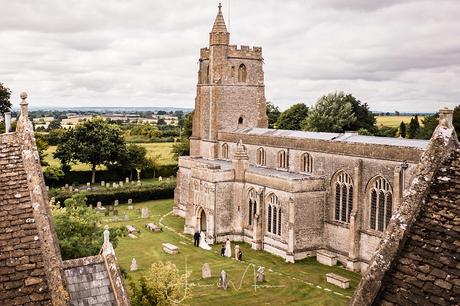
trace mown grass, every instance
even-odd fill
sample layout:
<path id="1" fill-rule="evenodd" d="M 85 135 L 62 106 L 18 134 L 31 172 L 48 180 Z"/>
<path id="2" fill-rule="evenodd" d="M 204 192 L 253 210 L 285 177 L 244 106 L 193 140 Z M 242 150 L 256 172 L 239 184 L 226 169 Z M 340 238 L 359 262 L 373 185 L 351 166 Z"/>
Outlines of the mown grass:
<path id="1" fill-rule="evenodd" d="M 132 225 L 141 231 L 137 239 L 122 237 L 115 251 L 120 265 L 124 270 L 129 271 L 132 258 L 136 258 L 139 267 L 138 271 L 128 273 L 130 279 L 136 281 L 141 274 L 147 272 L 151 264 L 157 261 L 171 261 L 184 273 L 186 268 L 191 274 L 188 280 L 193 292 L 192 298 L 185 301 L 191 305 L 346 305 L 360 278 L 359 274 L 353 273 L 338 266 L 334 267 L 329 267 L 318 264 L 313 258 L 307 259 L 291 264 L 285 263 L 281 258 L 262 251 L 253 251 L 248 244 L 240 243 L 244 261 L 240 262 L 233 259 L 224 258 L 220 257 L 220 245 L 214 245 L 211 251 L 207 251 L 194 247 L 191 236 L 187 235 L 183 237 L 179 235 L 183 230 L 184 222 L 182 218 L 170 215 L 164 218 L 164 224 L 175 231 L 164 228 L 161 233 L 152 233 L 145 230 L 145 224 L 151 222 L 158 224 L 161 217 L 172 210 L 173 200 L 159 200 L 134 204 L 134 210 L 127 210 L 126 204 L 119 206 L 119 219 L 122 220 L 125 212 L 129 215 L 130 221 L 113 222 L 113 217 L 103 217 L 102 223 L 107 223 L 111 226 Z M 345 290 L 330 284 L 326 283 L 325 276 L 329 271 L 342 275 L 351 279 L 351 288 Z M 266 270 L 266 282 L 254 291 L 254 270 L 260 266 L 264 266 Z M 218 275 L 223 268 L 228 273 L 228 277 L 231 283 L 227 291 L 217 288 Z M 163 252 L 161 244 L 166 242 L 172 243 L 181 249 L 178 255 L 169 255 Z M 201 267 L 206 262 L 210 264 L 213 277 L 205 280 L 201 280 Z M 150 219 L 140 219 L 137 209 L 147 206 L 151 213 Z"/>
<path id="2" fill-rule="evenodd" d="M 159 162 L 162 165 L 171 164 L 175 164 L 171 150 L 174 143 L 137 143 L 147 148 L 147 157 L 152 157 L 159 154 L 160 155 Z M 55 159 L 52 154 L 56 151 L 56 146 L 50 146 L 46 151 L 45 161 L 51 166 L 55 166 L 59 167 L 61 165 L 59 160 Z M 76 163 L 78 164 L 72 164 L 72 171 L 87 171 L 91 170 L 90 165 L 86 164 Z M 98 166 L 96 170 L 104 170 L 107 168 L 104 166 Z"/>
<path id="3" fill-rule="evenodd" d="M 406 122 L 404 123 L 409 124 L 410 121 L 413 116 L 376 116 L 377 121 L 376 123 L 378 127 L 384 126 L 389 127 L 399 127 L 399 126 L 401 122 Z M 422 120 L 425 116 L 418 116 L 420 125 L 422 125 Z"/>

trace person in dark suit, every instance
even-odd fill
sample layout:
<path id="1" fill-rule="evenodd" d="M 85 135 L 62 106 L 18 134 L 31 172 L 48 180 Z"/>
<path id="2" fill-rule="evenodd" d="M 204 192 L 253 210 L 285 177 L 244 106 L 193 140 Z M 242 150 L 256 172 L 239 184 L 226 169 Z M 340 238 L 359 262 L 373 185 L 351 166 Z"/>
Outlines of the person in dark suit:
<path id="1" fill-rule="evenodd" d="M 194 246 L 198 247 L 199 246 L 200 234 L 197 230 L 194 234 Z"/>

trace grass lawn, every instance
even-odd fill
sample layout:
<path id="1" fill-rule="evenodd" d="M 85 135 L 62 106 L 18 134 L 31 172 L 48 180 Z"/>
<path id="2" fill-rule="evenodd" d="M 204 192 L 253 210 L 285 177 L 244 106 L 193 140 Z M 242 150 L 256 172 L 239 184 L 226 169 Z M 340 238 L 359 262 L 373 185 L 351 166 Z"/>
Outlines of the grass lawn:
<path id="1" fill-rule="evenodd" d="M 159 225 L 160 218 L 172 210 L 173 199 L 146 202 L 134 204 L 134 210 L 128 210 L 126 205 L 119 205 L 119 216 L 120 220 L 126 211 L 130 217 L 130 221 L 113 222 L 112 217 L 103 217 L 102 222 L 114 226 L 130 224 L 139 229 L 138 240 L 127 237 L 122 237 L 115 251 L 120 265 L 128 272 L 133 256 L 137 260 L 139 271 L 129 273 L 130 278 L 137 279 L 141 273 L 146 272 L 152 263 L 158 261 L 171 261 L 184 273 L 187 260 L 187 271 L 191 271 L 191 275 L 188 281 L 193 290 L 192 298 L 185 301 L 191 305 L 331 305 L 346 305 L 360 279 L 360 275 L 346 270 L 339 266 L 331 267 L 320 265 L 312 258 L 306 259 L 293 264 L 286 263 L 281 258 L 262 251 L 253 251 L 248 244 L 240 243 L 244 261 L 240 262 L 232 259 L 220 257 L 220 245 L 215 245 L 210 252 L 194 247 L 191 236 L 182 234 L 184 222 L 182 218 L 170 215 L 163 218 L 163 232 L 157 233 L 152 233 L 145 230 L 145 224 L 151 222 Z M 351 288 L 345 290 L 325 282 L 325 274 L 329 272 L 334 272 L 351 279 Z M 254 290 L 254 283 L 255 269 L 264 265 L 266 273 L 266 281 Z M 230 282 L 229 289 L 225 291 L 217 287 L 218 275 L 222 269 L 226 271 Z M 181 251 L 176 255 L 169 255 L 163 252 L 162 246 L 164 242 L 169 242 L 179 247 Z M 210 263 L 213 277 L 205 280 L 201 280 L 201 269 L 204 262 Z M 151 214 L 150 219 L 140 219 L 136 208 L 148 207 Z M 234 250 L 234 243 L 232 243 L 232 254 Z"/>
<path id="2" fill-rule="evenodd" d="M 377 121 L 376 124 L 379 128 L 380 126 L 393 127 L 399 127 L 401 121 L 406 122 L 404 123 L 409 124 L 410 121 L 413 116 L 376 116 Z M 422 125 L 422 121 L 421 120 L 425 117 L 423 116 L 418 116 L 420 125 Z"/>
<path id="3" fill-rule="evenodd" d="M 160 164 L 173 164 L 177 162 L 173 158 L 171 151 L 173 143 L 137 143 L 147 148 L 147 157 L 151 157 L 160 154 L 161 156 L 159 160 Z M 50 166 L 60 166 L 60 161 L 54 158 L 53 154 L 56 150 L 56 146 L 50 146 L 46 151 L 45 161 L 47 161 Z M 72 171 L 82 171 L 91 170 L 90 165 L 77 163 L 72 165 Z M 97 167 L 97 170 L 105 170 L 106 167 L 102 165 Z"/>

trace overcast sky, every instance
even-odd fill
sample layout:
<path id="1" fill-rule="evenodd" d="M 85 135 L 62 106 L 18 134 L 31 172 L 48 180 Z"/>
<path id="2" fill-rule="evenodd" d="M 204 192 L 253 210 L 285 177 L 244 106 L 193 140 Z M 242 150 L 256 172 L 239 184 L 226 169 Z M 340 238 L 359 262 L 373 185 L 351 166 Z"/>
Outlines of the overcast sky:
<path id="1" fill-rule="evenodd" d="M 232 43 L 263 47 L 266 93 L 266 98 L 283 109 L 298 101 L 311 105 L 322 95 L 337 90 L 351 93 L 360 100 L 369 104 L 372 110 L 391 111 L 395 110 L 412 112 L 433 111 L 445 106 L 452 107 L 460 103 L 460 1 L 434 0 L 430 1 L 322 0 L 313 1 L 289 0 L 223 0 L 222 5 Z M 102 0 L 65 0 L 0 0 L 0 80 L 13 90 L 13 102 L 17 107 L 19 93 L 24 90 L 29 93 L 29 104 L 36 106 L 162 106 L 193 107 L 200 47 L 208 46 L 209 33 L 216 15 L 218 1 L 208 0 Z"/>

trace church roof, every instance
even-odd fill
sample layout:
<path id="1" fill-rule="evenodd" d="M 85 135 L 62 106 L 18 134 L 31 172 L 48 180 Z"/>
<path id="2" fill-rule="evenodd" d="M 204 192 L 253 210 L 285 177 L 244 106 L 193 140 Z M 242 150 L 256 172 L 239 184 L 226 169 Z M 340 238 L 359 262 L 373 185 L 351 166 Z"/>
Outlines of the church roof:
<path id="1" fill-rule="evenodd" d="M 338 133 L 318 132 L 300 131 L 286 130 L 262 128 L 245 128 L 241 129 L 228 129 L 222 130 L 223 132 L 234 133 L 239 133 L 249 135 L 254 135 L 301 139 L 314 139 L 338 142 L 357 143 L 374 144 L 422 149 L 426 148 L 429 142 L 428 140 L 411 139 L 388 137 L 367 136 L 359 135 L 355 132 Z"/>
<path id="2" fill-rule="evenodd" d="M 395 212 L 380 244 L 350 303 L 351 306 L 370 305 L 460 305 L 460 209 L 458 202 L 460 195 L 460 150 L 456 135 L 450 122 L 449 127 L 439 125 L 419 163 L 410 187 L 401 204 Z"/>
<path id="3" fill-rule="evenodd" d="M 227 30 L 224 19 L 221 9 L 221 4 L 219 4 L 219 9 L 212 29 L 212 33 L 228 33 Z"/>

